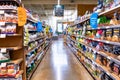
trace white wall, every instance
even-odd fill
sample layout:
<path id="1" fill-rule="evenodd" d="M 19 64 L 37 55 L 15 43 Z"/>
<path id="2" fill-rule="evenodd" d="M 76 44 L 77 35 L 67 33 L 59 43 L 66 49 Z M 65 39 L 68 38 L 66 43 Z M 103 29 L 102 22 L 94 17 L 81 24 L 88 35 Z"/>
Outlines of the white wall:
<path id="1" fill-rule="evenodd" d="M 46 21 L 46 22 L 49 26 L 50 24 L 53 30 L 54 33 L 56 30 L 57 25 L 57 21 L 61 22 L 68 21 L 74 21 L 77 17 L 77 9 L 75 10 L 65 10 L 64 13 L 64 17 L 56 17 L 52 15 L 53 16 L 45 17 L 41 17 L 41 21 Z"/>

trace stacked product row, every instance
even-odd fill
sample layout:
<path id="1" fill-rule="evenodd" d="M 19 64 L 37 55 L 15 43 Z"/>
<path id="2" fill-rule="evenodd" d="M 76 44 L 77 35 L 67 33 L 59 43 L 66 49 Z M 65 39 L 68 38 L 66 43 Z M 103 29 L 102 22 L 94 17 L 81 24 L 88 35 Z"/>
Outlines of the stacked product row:
<path id="1" fill-rule="evenodd" d="M 43 27 L 44 29 L 43 24 L 42 26 L 40 22 L 36 22 L 37 19 L 34 18 L 33 19 L 31 15 L 27 10 L 28 18 L 27 22 L 24 26 L 24 44 L 25 48 L 26 64 L 26 76 L 28 80 L 30 80 L 30 79 L 34 73 L 38 66 L 45 54 L 50 45 L 51 39 L 50 37 L 49 36 L 50 33 L 48 25 L 47 27 L 46 25 L 44 30 Z M 45 29 L 48 28 L 48 30 Z M 49 37 L 50 39 L 48 39 Z M 32 18 L 32 21 L 31 19 Z"/>
<path id="2" fill-rule="evenodd" d="M 38 16 L 35 16 L 38 14 L 31 14 L 33 13 L 28 11 L 30 10 L 26 10 L 26 13 L 27 17 L 26 22 L 24 26 L 18 26 L 19 21 L 18 8 L 21 7 L 21 2 L 18 0 L 1 0 L 0 3 L 0 80 L 30 80 L 30 79 L 34 73 L 48 49 L 50 45 L 51 39 L 45 39 L 48 38 L 46 34 L 45 36 L 45 32 L 46 31 L 42 30 L 43 25 L 42 27 L 40 20 L 38 20 Z M 48 32 L 49 34 L 49 29 Z M 23 9 L 24 11 L 24 8 Z"/>
<path id="3" fill-rule="evenodd" d="M 119 80 L 120 78 L 120 40 L 120 21 L 119 17 L 120 17 L 119 11 L 120 7 L 119 4 L 120 4 L 119 0 L 101 0 L 98 5 L 98 6 L 93 9 L 93 12 L 97 12 L 98 16 L 97 20 L 97 24 L 94 28 L 91 24 L 91 17 L 90 17 L 92 13 L 89 12 L 89 14 L 82 17 L 78 20 L 75 24 L 68 27 L 68 34 L 67 43 L 71 45 L 70 46 L 72 49 L 76 54 L 75 54 L 83 65 L 93 77 L 94 79 L 99 80 Z"/>
<path id="4" fill-rule="evenodd" d="M 94 10 L 92 11 L 88 10 L 88 12 L 87 10 L 83 16 L 79 16 L 74 22 L 76 24 L 70 26 L 73 26 L 82 22 L 86 22 L 86 20 L 90 19 L 91 14 L 94 12 L 99 13 L 99 17 L 100 16 L 105 14 L 106 16 L 107 14 L 112 15 L 108 13 L 104 13 L 110 11 L 110 13 L 112 9 L 113 11 L 113 9 L 117 11 L 118 9 L 119 11 L 120 4 L 119 6 L 120 2 L 119 0 L 98 0 L 98 5 L 92 9 Z"/>
<path id="5" fill-rule="evenodd" d="M 20 6 L 18 2 L 16 1 L 0 1 L 0 79 L 3 80 L 21 80 L 23 79 L 21 78 L 25 76 L 22 76 L 24 70 L 23 67 L 24 62 L 23 61 L 24 54 L 22 52 L 23 48 L 22 41 L 22 30 L 21 32 L 22 27 L 20 27 L 17 25 L 18 23 L 17 11 L 17 7 L 19 7 Z M 20 55 L 18 56 L 15 55 Z"/>

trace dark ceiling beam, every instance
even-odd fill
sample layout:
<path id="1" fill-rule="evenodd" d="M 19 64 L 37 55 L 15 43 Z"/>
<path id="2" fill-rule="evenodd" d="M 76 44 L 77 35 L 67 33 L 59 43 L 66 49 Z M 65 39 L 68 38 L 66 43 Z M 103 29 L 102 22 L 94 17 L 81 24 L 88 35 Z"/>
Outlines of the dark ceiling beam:
<path id="1" fill-rule="evenodd" d="M 61 0 L 61 4 L 97 4 L 97 0 Z M 22 3 L 25 4 L 57 4 L 57 0 L 23 0 Z"/>

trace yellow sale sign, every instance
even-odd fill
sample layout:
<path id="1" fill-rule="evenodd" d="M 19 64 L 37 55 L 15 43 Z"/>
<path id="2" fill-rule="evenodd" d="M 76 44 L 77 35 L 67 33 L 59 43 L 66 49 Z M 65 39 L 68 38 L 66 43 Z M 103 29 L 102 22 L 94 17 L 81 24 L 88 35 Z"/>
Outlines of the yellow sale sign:
<path id="1" fill-rule="evenodd" d="M 24 26 L 25 25 L 27 20 L 27 16 L 25 8 L 21 7 L 18 7 L 18 11 L 17 9 L 18 15 L 18 26 Z"/>

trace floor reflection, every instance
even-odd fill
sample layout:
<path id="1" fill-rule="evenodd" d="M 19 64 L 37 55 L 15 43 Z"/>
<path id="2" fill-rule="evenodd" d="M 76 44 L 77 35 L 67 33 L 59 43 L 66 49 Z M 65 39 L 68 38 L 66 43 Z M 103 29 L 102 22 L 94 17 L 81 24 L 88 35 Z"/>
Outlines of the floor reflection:
<path id="1" fill-rule="evenodd" d="M 82 65 L 81 65 L 73 54 L 67 46 L 65 46 L 62 39 L 60 39 L 56 41 L 53 41 L 51 46 L 47 53 L 46 54 L 44 58 L 35 72 L 31 80 L 94 80 L 92 79 L 91 79 L 90 75 L 86 72 Z"/>
<path id="2" fill-rule="evenodd" d="M 56 80 L 63 80 L 61 79 L 63 74 L 64 68 L 67 68 L 68 67 L 68 63 L 67 54 L 65 54 L 66 52 L 63 46 L 62 42 L 58 42 L 60 43 L 58 45 L 54 45 L 53 43 L 52 49 L 52 53 L 55 53 L 51 56 L 53 56 L 52 60 L 55 73 L 56 73 Z"/>

